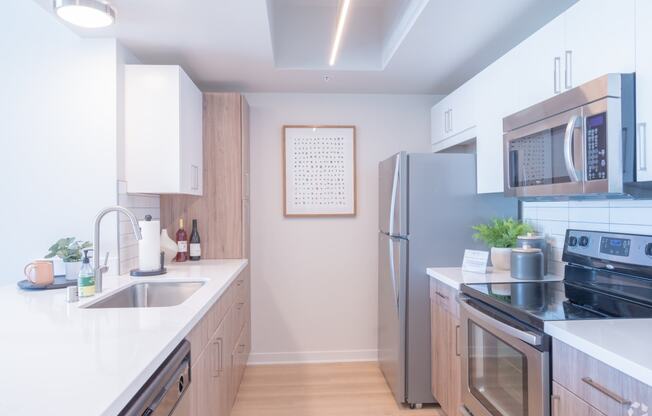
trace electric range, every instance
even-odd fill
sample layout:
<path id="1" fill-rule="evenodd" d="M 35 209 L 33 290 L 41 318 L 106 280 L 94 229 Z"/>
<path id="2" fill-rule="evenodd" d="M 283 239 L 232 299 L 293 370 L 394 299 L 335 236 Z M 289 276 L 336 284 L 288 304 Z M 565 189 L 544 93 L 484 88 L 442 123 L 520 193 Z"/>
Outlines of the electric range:
<path id="1" fill-rule="evenodd" d="M 577 230 L 567 230 L 562 258 L 566 263 L 563 281 L 549 281 L 514 283 L 468 284 L 462 286 L 460 298 L 460 327 L 462 374 L 462 396 L 464 407 L 475 416 L 509 415 L 550 416 L 550 392 L 552 384 L 550 370 L 551 337 L 543 332 L 545 321 L 597 319 L 652 318 L 652 236 Z"/>

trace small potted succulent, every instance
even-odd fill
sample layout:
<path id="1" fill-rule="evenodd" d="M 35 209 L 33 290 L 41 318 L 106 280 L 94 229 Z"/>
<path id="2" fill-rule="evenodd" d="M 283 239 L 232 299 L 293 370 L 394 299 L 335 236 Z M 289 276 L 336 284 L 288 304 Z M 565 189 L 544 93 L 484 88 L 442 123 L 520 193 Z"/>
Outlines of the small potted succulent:
<path id="1" fill-rule="evenodd" d="M 476 232 L 473 236 L 476 240 L 480 240 L 486 243 L 491 249 L 491 259 L 493 266 L 497 269 L 510 270 L 510 261 L 512 248 L 516 246 L 517 241 L 517 237 L 533 231 L 532 227 L 528 224 L 509 218 L 501 219 L 497 218 L 492 220 L 489 224 L 482 224 L 472 227 Z"/>
<path id="2" fill-rule="evenodd" d="M 81 242 L 74 237 L 60 238 L 56 243 L 51 246 L 48 253 L 45 258 L 59 257 L 64 262 L 66 279 L 69 280 L 73 280 L 77 279 L 81 266 L 82 254 L 83 250 L 92 246 L 92 243 L 88 241 Z"/>

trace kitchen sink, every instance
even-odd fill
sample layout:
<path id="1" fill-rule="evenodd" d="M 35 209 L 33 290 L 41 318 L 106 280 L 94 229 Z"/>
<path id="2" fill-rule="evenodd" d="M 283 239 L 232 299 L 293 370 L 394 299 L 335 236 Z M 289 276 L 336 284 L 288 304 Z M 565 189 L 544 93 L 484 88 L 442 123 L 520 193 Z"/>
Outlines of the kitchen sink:
<path id="1" fill-rule="evenodd" d="M 181 304 L 206 283 L 202 281 L 189 281 L 187 282 L 144 282 L 131 285 L 121 289 L 112 294 L 85 306 L 85 308 L 136 308 L 167 307 Z"/>

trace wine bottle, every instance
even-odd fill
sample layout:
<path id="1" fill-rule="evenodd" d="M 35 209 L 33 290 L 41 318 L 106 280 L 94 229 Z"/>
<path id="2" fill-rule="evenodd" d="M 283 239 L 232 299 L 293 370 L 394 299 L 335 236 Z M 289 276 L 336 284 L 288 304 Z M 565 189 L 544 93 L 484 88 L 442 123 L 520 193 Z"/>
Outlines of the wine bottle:
<path id="1" fill-rule="evenodd" d="M 176 238 L 178 250 L 176 257 L 176 262 L 184 262 L 188 260 L 188 237 L 183 224 L 183 219 L 179 219 L 179 229 L 176 234 Z"/>
<path id="2" fill-rule="evenodd" d="M 190 254 L 189 259 L 192 261 L 196 261 L 200 260 L 201 256 L 201 252 L 200 237 L 198 232 L 197 221 L 196 219 L 192 219 L 192 229 L 189 242 L 190 242 L 189 247 L 189 252 Z"/>

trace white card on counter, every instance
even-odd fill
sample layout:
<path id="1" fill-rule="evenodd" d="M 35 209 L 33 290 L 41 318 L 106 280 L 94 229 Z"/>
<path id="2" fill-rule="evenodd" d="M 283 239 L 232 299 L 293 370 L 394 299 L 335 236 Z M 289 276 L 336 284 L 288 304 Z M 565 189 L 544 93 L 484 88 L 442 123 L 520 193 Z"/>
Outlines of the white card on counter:
<path id="1" fill-rule="evenodd" d="M 480 273 L 486 273 L 487 269 L 489 251 L 469 250 L 465 250 L 462 268 L 462 270 L 471 272 Z"/>

